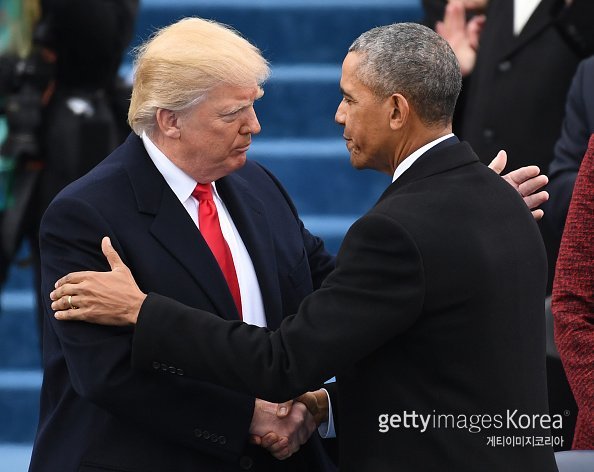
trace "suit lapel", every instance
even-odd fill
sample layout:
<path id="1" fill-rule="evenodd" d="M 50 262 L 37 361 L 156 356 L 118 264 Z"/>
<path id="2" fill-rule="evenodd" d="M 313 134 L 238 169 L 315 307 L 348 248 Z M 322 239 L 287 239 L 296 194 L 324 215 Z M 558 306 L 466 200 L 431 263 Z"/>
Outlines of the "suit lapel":
<path id="1" fill-rule="evenodd" d="M 262 295 L 268 327 L 275 330 L 282 320 L 282 302 L 280 296 L 280 288 L 277 275 L 278 271 L 276 264 L 274 245 L 270 228 L 266 215 L 263 203 L 254 196 L 254 189 L 250 189 L 247 181 L 236 173 L 225 177 L 217 181 L 217 190 L 225 203 L 252 260 Z"/>
<path id="2" fill-rule="evenodd" d="M 151 233 L 181 266 L 183 266 L 208 297 L 220 316 L 227 319 L 238 319 L 238 313 L 223 275 L 215 259 L 202 236 L 182 205 L 153 164 L 145 150 L 139 137 L 131 136 L 126 143 L 131 145 L 130 152 L 125 155 L 124 162 L 135 193 L 139 212 L 154 216 L 153 220 L 149 227 Z"/>
<path id="3" fill-rule="evenodd" d="M 533 13 L 519 35 L 514 38 L 504 55 L 506 57 L 513 55 L 516 51 L 522 48 L 552 23 L 553 19 L 553 10 L 558 9 L 560 2 L 559 0 L 542 0 Z M 512 3 L 512 29 L 513 31 L 513 0 Z"/>

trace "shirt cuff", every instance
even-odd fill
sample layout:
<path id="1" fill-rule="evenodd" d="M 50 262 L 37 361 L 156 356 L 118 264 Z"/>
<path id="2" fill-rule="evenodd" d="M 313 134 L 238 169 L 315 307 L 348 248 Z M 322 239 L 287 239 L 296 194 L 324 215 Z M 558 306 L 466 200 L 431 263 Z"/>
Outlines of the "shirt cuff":
<path id="1" fill-rule="evenodd" d="M 328 409 L 328 421 L 320 424 L 318 428 L 318 432 L 321 437 L 325 439 L 330 438 L 336 438 L 336 433 L 334 424 L 332 406 L 331 402 L 330 397 L 327 390 L 322 388 L 327 395 L 329 411 Z"/>

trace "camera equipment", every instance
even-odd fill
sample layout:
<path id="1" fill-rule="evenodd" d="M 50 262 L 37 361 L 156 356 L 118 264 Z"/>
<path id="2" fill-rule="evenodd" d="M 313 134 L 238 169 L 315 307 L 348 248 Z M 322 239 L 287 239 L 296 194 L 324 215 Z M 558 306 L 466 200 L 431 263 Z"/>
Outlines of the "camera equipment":
<path id="1" fill-rule="evenodd" d="M 40 24 L 36 31 L 32 50 L 26 57 L 22 58 L 12 54 L 0 55 L 0 115 L 5 115 L 8 128 L 7 138 L 0 148 L 0 211 L 6 210 L 11 205 L 11 185 L 14 174 L 19 166 L 26 165 L 26 160 L 39 160 L 38 134 L 42 117 L 42 107 L 47 101 L 51 88 L 54 71 L 55 56 L 52 51 L 45 47 L 48 28 Z"/>

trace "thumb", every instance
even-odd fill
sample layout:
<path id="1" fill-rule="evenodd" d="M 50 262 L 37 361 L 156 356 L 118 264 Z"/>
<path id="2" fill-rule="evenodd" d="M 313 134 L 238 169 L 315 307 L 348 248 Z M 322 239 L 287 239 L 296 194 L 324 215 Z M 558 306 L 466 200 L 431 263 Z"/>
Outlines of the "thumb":
<path id="1" fill-rule="evenodd" d="M 102 251 L 106 258 L 112 270 L 119 268 L 126 267 L 120 257 L 111 244 L 110 237 L 104 237 L 101 243 Z"/>
<path id="2" fill-rule="evenodd" d="M 293 400 L 289 400 L 289 401 L 282 403 L 278 404 L 277 406 L 277 410 L 276 414 L 277 418 L 283 418 L 287 416 L 289 414 L 292 407 Z"/>
<path id="3" fill-rule="evenodd" d="M 491 162 L 488 167 L 499 175 L 503 171 L 507 163 L 507 154 L 505 150 L 501 150 Z"/>

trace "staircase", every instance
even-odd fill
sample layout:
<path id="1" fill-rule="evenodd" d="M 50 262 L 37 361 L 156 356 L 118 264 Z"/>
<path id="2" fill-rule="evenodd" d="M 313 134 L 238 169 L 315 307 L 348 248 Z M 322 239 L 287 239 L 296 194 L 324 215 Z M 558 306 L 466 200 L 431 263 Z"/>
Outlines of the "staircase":
<path id="1" fill-rule="evenodd" d="M 336 252 L 344 234 L 352 222 L 369 208 L 390 182 L 390 177 L 369 171 L 356 171 L 351 168 L 340 127 L 333 122 L 334 114 L 341 97 L 338 87 L 341 63 L 351 42 L 361 33 L 375 26 L 401 21 L 418 21 L 421 16 L 420 0 L 250 0 L 142 0 L 134 46 L 145 40 L 155 29 L 188 15 L 210 18 L 233 26 L 260 49 L 272 65 L 272 76 L 264 88 L 266 96 L 255 105 L 262 127 L 262 133 L 255 138 L 247 157 L 261 162 L 279 178 L 292 197 L 308 230 L 323 238 L 331 252 Z M 0 299 L 0 472 L 21 472 L 26 470 L 38 416 L 38 398 L 41 376 L 32 274 L 30 267 L 21 267 L 15 264 Z M 24 246 L 19 257 L 26 260 L 28 251 Z M 123 70 L 130 70 L 129 64 L 123 64 Z"/>

